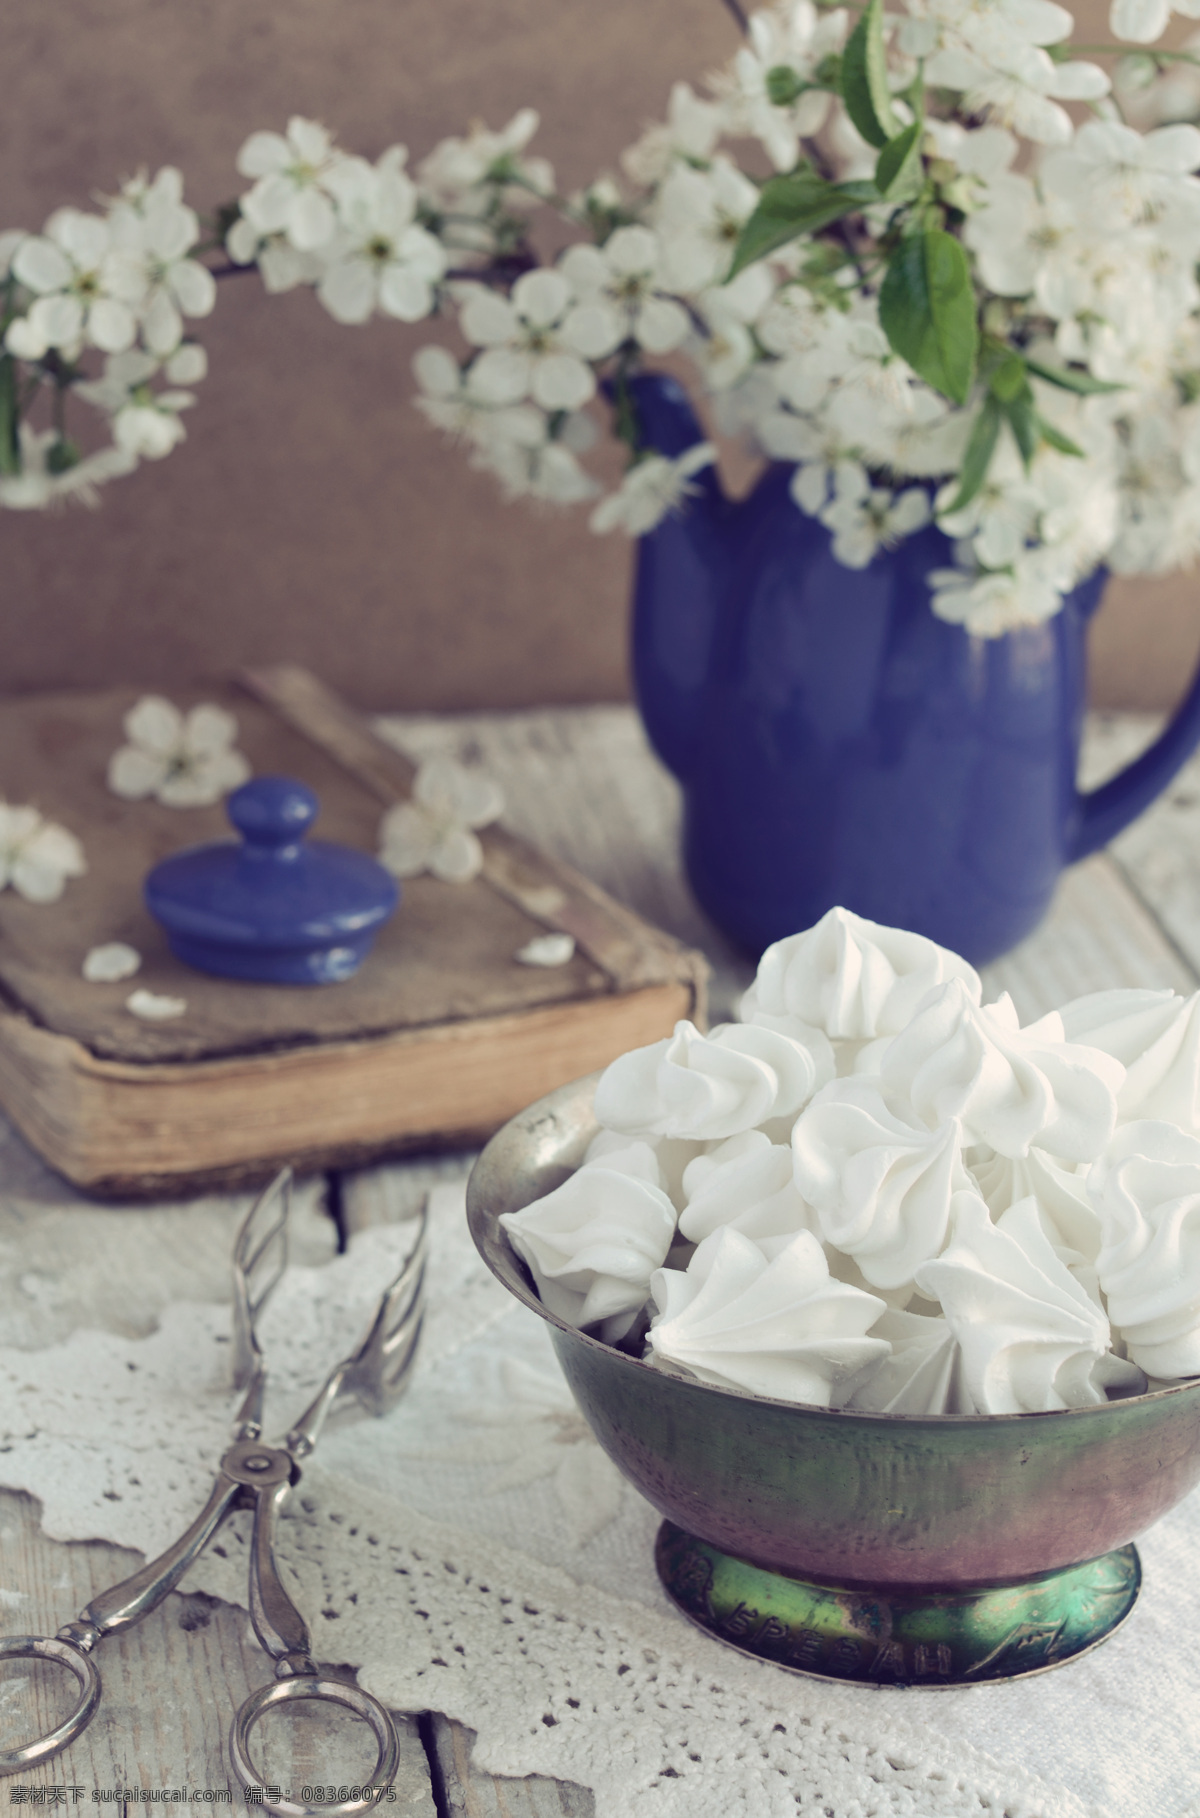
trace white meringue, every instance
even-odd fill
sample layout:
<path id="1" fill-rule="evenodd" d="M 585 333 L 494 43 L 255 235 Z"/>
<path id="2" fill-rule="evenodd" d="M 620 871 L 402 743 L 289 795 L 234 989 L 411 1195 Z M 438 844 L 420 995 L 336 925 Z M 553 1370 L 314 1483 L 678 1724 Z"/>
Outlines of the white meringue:
<path id="1" fill-rule="evenodd" d="M 541 1298 L 552 1313 L 578 1327 L 623 1318 L 626 1331 L 647 1297 L 650 1279 L 665 1259 L 675 1233 L 676 1213 L 666 1193 L 646 1179 L 596 1163 L 582 1167 L 555 1190 L 517 1212 L 500 1215 L 512 1245 L 531 1270 Z M 619 1325 L 609 1325 L 603 1335 L 611 1341 L 623 1334 Z"/>
<path id="2" fill-rule="evenodd" d="M 1072 1172 L 1058 1164 L 1045 1152 L 1033 1147 L 1026 1158 L 1013 1159 L 991 1153 L 988 1158 L 972 1161 L 969 1170 L 995 1221 L 1017 1202 L 1032 1195 L 1037 1203 L 1045 1231 L 1058 1256 L 1094 1300 L 1101 1300 L 1095 1265 L 1102 1242 L 1102 1226 L 1088 1192 L 1087 1173 Z"/>
<path id="3" fill-rule="evenodd" d="M 589 1145 L 584 1157 L 583 1167 L 601 1165 L 607 1169 L 641 1178 L 660 1188 L 664 1187 L 663 1174 L 655 1148 L 652 1144 L 629 1137 L 622 1133 L 602 1129 Z"/>
<path id="4" fill-rule="evenodd" d="M 867 1282 L 883 1290 L 911 1289 L 917 1267 L 940 1253 L 946 1239 L 952 1193 L 967 1180 L 959 1159 L 963 1132 L 953 1117 L 933 1131 L 909 1114 L 904 1096 L 886 1094 L 874 1078 L 839 1079 L 822 1090 L 797 1121 L 791 1137 L 796 1183 L 805 1200 L 814 1207 L 824 1241 L 854 1259 Z"/>
<path id="5" fill-rule="evenodd" d="M 1123 1122 L 1136 1119 L 1168 1122 L 1193 1133 L 1200 1133 L 1200 992 L 1186 999 L 1171 991 L 1118 990 L 1085 996 L 1065 1006 L 1061 1012 L 1068 1039 L 1080 1040 L 1116 1056 L 1128 1069 L 1118 1095 L 1118 1118 Z"/>
<path id="6" fill-rule="evenodd" d="M 682 1236 L 698 1244 L 722 1226 L 735 1229 L 755 1240 L 792 1235 L 804 1229 L 815 1229 L 815 1221 L 794 1183 L 791 1147 L 771 1143 L 767 1135 L 755 1130 L 730 1139 L 690 1163 L 682 1179 L 687 1202 L 678 1224 Z"/>
<path id="7" fill-rule="evenodd" d="M 682 1367 L 702 1381 L 784 1400 L 829 1406 L 836 1385 L 888 1352 L 887 1341 L 865 1335 L 885 1307 L 876 1297 L 831 1280 L 821 1246 L 811 1231 L 798 1233 L 770 1261 L 752 1240 L 725 1226 L 701 1242 L 685 1273 L 662 1268 L 652 1278 L 651 1293 L 658 1310 L 647 1337 L 651 1361 Z"/>
<path id="8" fill-rule="evenodd" d="M 933 1128 L 954 1116 L 961 1118 L 968 1144 L 983 1143 L 1008 1157 L 1024 1157 L 1034 1144 L 1069 1162 L 1091 1160 L 1101 1153 L 1116 1123 L 1116 1096 L 1125 1072 L 1121 1063 L 1103 1051 L 1065 1042 L 1061 1020 L 1054 1013 L 1022 1030 L 1008 994 L 981 1009 L 959 981 L 952 981 L 931 995 L 882 1057 L 880 1073 L 885 1088 L 909 1093 L 914 1112 Z"/>
<path id="9" fill-rule="evenodd" d="M 974 1412 L 962 1380 L 962 1351 L 946 1319 L 888 1309 L 871 1329 L 871 1336 L 889 1340 L 891 1353 L 862 1371 L 850 1384 L 844 1386 L 836 1405 L 864 1412 L 929 1416 Z"/>
<path id="10" fill-rule="evenodd" d="M 994 1225 L 980 1196 L 966 1190 L 953 1196 L 951 1242 L 941 1257 L 920 1267 L 915 1278 L 922 1293 L 940 1301 L 949 1325 L 962 1349 L 964 1394 L 974 1412 L 986 1414 L 1034 1413 L 1103 1404 L 1105 1386 L 1144 1387 L 1140 1372 L 1111 1353 L 1109 1320 L 1054 1253 L 1032 1196 L 1015 1204 Z"/>
<path id="11" fill-rule="evenodd" d="M 1200 1139 L 1162 1122 L 1145 1121 L 1122 1126 L 1105 1155 L 1089 1172 L 1088 1185 L 1101 1222 L 1104 1240 L 1096 1264 L 1111 1320 L 1122 1336 L 1130 1357 L 1150 1375 L 1165 1378 L 1200 1375 Z"/>
<path id="12" fill-rule="evenodd" d="M 618 1171 L 640 1173 L 664 1190 L 677 1209 L 684 1204 L 683 1176 L 688 1165 L 709 1146 L 700 1142 L 663 1138 L 632 1137 L 623 1131 L 601 1129 L 585 1152 L 584 1165 L 600 1160 L 611 1166 L 608 1157 L 617 1156 L 625 1158 L 617 1163 Z M 648 1153 L 654 1160 L 653 1172 L 645 1158 Z"/>
<path id="13" fill-rule="evenodd" d="M 977 1004 L 982 990 L 979 976 L 967 962 L 923 936 L 875 924 L 844 909 L 834 907 L 810 930 L 774 943 L 763 953 L 754 984 L 742 1000 L 741 1015 L 748 1022 L 761 1017 L 793 1020 L 803 1028 L 816 1027 L 835 1039 L 865 1040 L 903 1030 L 927 992 L 951 979 L 958 980 Z"/>
<path id="14" fill-rule="evenodd" d="M 768 1029 L 726 1024 L 704 1036 L 688 1021 L 680 1021 L 671 1037 L 619 1057 L 605 1070 L 597 1086 L 594 1103 L 596 1118 L 608 1128 L 634 1135 L 652 1135 L 708 1141 L 728 1138 L 775 1118 L 794 1115 L 833 1071 L 832 1055 L 815 1052 L 794 1039 Z"/>

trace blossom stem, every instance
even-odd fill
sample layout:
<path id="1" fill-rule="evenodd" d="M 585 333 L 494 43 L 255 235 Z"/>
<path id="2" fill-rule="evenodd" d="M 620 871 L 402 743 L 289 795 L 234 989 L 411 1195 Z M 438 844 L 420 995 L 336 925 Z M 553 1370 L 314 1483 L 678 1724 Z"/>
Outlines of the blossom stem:
<path id="1" fill-rule="evenodd" d="M 18 434 L 19 412 L 16 391 L 15 361 L 12 354 L 0 354 L 0 474 L 15 475 L 21 472 L 20 447 Z"/>
<path id="2" fill-rule="evenodd" d="M 538 268 L 540 261 L 526 248 L 483 266 L 452 269 L 443 274 L 443 282 L 464 281 L 491 283 L 510 287 L 523 273 Z"/>
<path id="3" fill-rule="evenodd" d="M 748 17 L 738 0 L 723 0 L 723 3 L 735 20 L 744 37 L 749 35 L 749 22 Z"/>
<path id="4" fill-rule="evenodd" d="M 1130 56 L 1145 56 L 1160 64 L 1182 62 L 1200 66 L 1200 56 L 1193 52 L 1180 50 L 1154 49 L 1136 45 L 1105 43 L 1072 43 L 1044 47 L 1054 61 L 1063 62 L 1078 54 Z"/>

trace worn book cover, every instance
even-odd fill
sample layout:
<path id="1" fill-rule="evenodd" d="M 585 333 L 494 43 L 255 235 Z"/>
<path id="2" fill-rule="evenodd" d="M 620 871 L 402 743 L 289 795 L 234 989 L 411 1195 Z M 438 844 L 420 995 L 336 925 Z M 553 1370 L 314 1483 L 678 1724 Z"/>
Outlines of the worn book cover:
<path id="1" fill-rule="evenodd" d="M 703 1019 L 705 962 L 567 867 L 498 826 L 484 831 L 484 870 L 471 883 L 448 884 L 426 875 L 405 882 L 402 903 L 356 976 L 335 986 L 298 987 L 252 984 L 209 976 L 176 961 L 142 901 L 142 880 L 155 863 L 178 849 L 233 836 L 222 805 L 183 809 L 119 798 L 106 786 L 108 759 L 124 741 L 122 721 L 139 690 L 27 696 L 0 704 L 0 793 L 11 804 L 31 804 L 82 840 L 88 868 L 52 905 L 28 903 L 11 888 L 0 892 L 0 1103 L 35 1148 L 77 1185 L 99 1193 L 158 1193 L 253 1180 L 286 1160 L 303 1167 L 358 1164 L 390 1153 L 477 1143 L 536 1097 L 635 1046 L 666 1035 L 680 1016 Z M 284 774 L 310 784 L 322 803 L 313 835 L 375 853 L 384 806 L 408 796 L 414 767 L 312 677 L 284 666 L 215 686 L 173 690 L 178 705 L 215 700 L 237 715 L 240 747 L 256 773 Z M 119 939 L 143 955 L 136 980 L 93 984 L 82 977 L 82 961 L 92 947 Z M 572 933 L 575 955 L 561 968 L 525 967 L 514 955 L 547 929 Z M 187 1000 L 184 1014 L 163 1022 L 142 1021 L 125 1007 L 133 987 Z"/>

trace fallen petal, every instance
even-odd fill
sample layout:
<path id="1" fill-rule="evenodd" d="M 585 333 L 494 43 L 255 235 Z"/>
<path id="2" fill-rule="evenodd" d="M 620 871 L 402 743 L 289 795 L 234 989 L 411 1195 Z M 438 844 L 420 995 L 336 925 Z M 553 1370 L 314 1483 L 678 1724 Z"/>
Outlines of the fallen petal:
<path id="1" fill-rule="evenodd" d="M 123 942 L 110 942 L 92 948 L 85 957 L 82 967 L 82 976 L 90 982 L 117 982 L 134 975 L 140 969 L 141 956 L 135 949 Z"/>
<path id="2" fill-rule="evenodd" d="M 564 933 L 551 933 L 533 939 L 515 953 L 514 957 L 519 963 L 529 966 L 551 968 L 565 965 L 574 955 L 576 944 L 573 937 Z"/>
<path id="3" fill-rule="evenodd" d="M 169 1020 L 183 1015 L 187 1009 L 187 1000 L 154 993 L 144 988 L 140 988 L 132 993 L 126 1000 L 125 1006 L 132 1014 L 149 1021 Z"/>

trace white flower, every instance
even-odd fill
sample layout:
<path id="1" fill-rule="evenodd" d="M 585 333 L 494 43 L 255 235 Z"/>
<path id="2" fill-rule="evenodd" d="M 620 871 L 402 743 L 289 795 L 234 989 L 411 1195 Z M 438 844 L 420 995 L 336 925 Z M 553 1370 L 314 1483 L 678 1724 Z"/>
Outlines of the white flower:
<path id="1" fill-rule="evenodd" d="M 1190 18 L 1200 17 L 1200 0 L 1112 0 L 1110 11 L 1110 28 L 1115 36 L 1130 42 L 1147 43 L 1157 40 L 1165 30 L 1172 11 Z"/>
<path id="2" fill-rule="evenodd" d="M 1200 183 L 1191 174 L 1200 164 L 1200 130 L 1185 124 L 1164 126 L 1144 134 L 1118 122 L 1090 121 L 1079 128 L 1071 145 L 1049 154 L 1042 162 L 1041 175 L 1044 188 L 1065 198 L 1081 220 L 1102 220 L 1106 234 L 1116 221 L 1132 224 L 1161 216 L 1169 206 L 1200 208 Z"/>
<path id="3" fill-rule="evenodd" d="M 658 195 L 654 223 L 663 247 L 665 273 L 673 288 L 691 295 L 725 279 L 743 225 L 757 205 L 759 193 L 755 185 L 722 154 L 705 171 L 678 164 L 667 177 Z"/>
<path id="4" fill-rule="evenodd" d="M 491 778 L 443 758 L 431 758 L 420 765 L 414 782 L 412 800 L 387 810 L 380 827 L 380 863 L 403 879 L 427 871 L 445 882 L 468 882 L 483 868 L 483 850 L 474 830 L 492 824 L 504 810 L 503 792 Z"/>
<path id="5" fill-rule="evenodd" d="M 141 966 L 141 956 L 135 949 L 123 942 L 115 941 L 96 946 L 89 950 L 82 964 L 82 976 L 90 982 L 118 982 L 135 975 Z"/>
<path id="6" fill-rule="evenodd" d="M 258 179 L 240 202 L 242 215 L 260 235 L 284 233 L 297 250 L 311 252 L 326 245 L 335 231 L 336 215 L 327 180 L 344 155 L 333 148 L 331 136 L 320 124 L 293 115 L 285 136 L 267 130 L 254 133 L 244 143 L 236 159 L 240 175 Z"/>
<path id="7" fill-rule="evenodd" d="M 242 266 L 256 263 L 268 294 L 282 294 L 303 284 L 318 284 L 325 271 L 325 259 L 317 252 L 297 249 L 284 233 L 264 235 L 244 216 L 234 223 L 226 237 L 226 248 L 233 262 Z"/>
<path id="8" fill-rule="evenodd" d="M 434 301 L 434 287 L 445 269 L 445 252 L 437 240 L 415 221 L 417 194 L 415 186 L 403 169 L 404 147 L 394 147 L 372 167 L 359 159 L 347 159 L 330 173 L 328 181 L 337 198 L 339 229 L 318 287 L 319 300 L 336 320 L 348 324 L 364 323 L 377 308 L 396 319 L 412 323 L 430 314 Z"/>
<path id="9" fill-rule="evenodd" d="M 582 468 L 564 434 L 553 436 L 547 416 L 533 407 L 519 406 L 493 412 L 485 433 L 475 432 L 471 466 L 491 472 L 499 481 L 506 499 L 528 498 L 542 505 L 561 507 L 581 503 L 593 497 L 598 489 L 596 481 Z M 567 417 L 567 429 L 573 420 Z"/>
<path id="10" fill-rule="evenodd" d="M 700 99 L 686 82 L 675 82 L 671 92 L 666 123 L 650 126 L 636 143 L 621 155 L 622 166 L 633 182 L 649 187 L 659 182 L 678 159 L 688 164 L 708 161 L 725 126 L 725 110 L 721 105 Z"/>
<path id="11" fill-rule="evenodd" d="M 186 436 L 178 414 L 196 402 L 192 393 L 181 390 L 152 391 L 150 381 L 160 371 L 160 362 L 154 355 L 132 349 L 107 357 L 103 379 L 77 384 L 76 393 L 111 415 L 114 440 L 118 448 L 131 458 L 161 459 Z M 166 364 L 165 372 L 204 372 L 206 364 L 202 349 L 184 346 Z"/>
<path id="12" fill-rule="evenodd" d="M 125 715 L 123 724 L 129 743 L 115 752 L 109 762 L 107 780 L 110 791 L 132 801 L 152 795 L 167 806 L 182 807 L 210 805 L 248 779 L 251 773 L 246 759 L 234 747 L 238 727 L 233 715 L 212 704 L 197 705 L 186 716 L 170 702 L 158 696 L 146 696 Z"/>
<path id="13" fill-rule="evenodd" d="M 1018 626 L 1043 622 L 1059 611 L 1065 589 L 1054 575 L 1039 571 L 1038 565 L 1029 559 L 1016 561 L 1010 569 L 992 573 L 956 570 L 934 570 L 927 577 L 932 590 L 931 606 L 935 615 L 949 622 L 962 624 L 974 637 L 995 638 Z"/>
<path id="14" fill-rule="evenodd" d="M 21 423 L 19 435 L 21 470 L 17 475 L 0 475 L 0 505 L 10 509 L 41 509 L 71 500 L 94 508 L 99 502 L 97 487 L 106 481 L 133 471 L 137 464 L 136 456 L 118 447 L 106 447 L 60 471 L 51 466 L 51 457 L 61 442 L 56 430 L 35 431 L 26 423 Z"/>
<path id="15" fill-rule="evenodd" d="M 536 198 L 529 190 L 549 195 L 554 189 L 554 172 L 546 160 L 519 157 L 538 129 L 539 116 L 531 107 L 520 110 L 498 133 L 481 124 L 474 125 L 466 138 L 450 137 L 440 142 L 418 167 L 418 184 L 436 206 L 467 214 L 487 208 L 489 185 L 498 185 L 505 208 L 534 206 Z"/>
<path id="16" fill-rule="evenodd" d="M 922 489 L 914 487 L 896 495 L 885 489 L 871 487 L 865 479 L 839 468 L 835 484 L 835 497 L 819 514 L 822 523 L 833 532 L 833 552 L 837 560 L 851 568 L 865 568 L 880 548 L 888 548 L 929 521 L 931 510 L 928 496 Z"/>
<path id="17" fill-rule="evenodd" d="M 47 820 L 32 806 L 17 807 L 0 802 L 0 891 L 9 886 L 28 901 L 41 904 L 57 901 L 61 897 L 67 878 L 82 876 L 87 868 L 81 844 L 75 836 L 58 824 Z"/>
<path id="18" fill-rule="evenodd" d="M 602 534 L 619 527 L 631 536 L 641 536 L 653 529 L 670 513 L 679 511 L 687 499 L 700 493 L 700 488 L 691 482 L 691 475 L 714 462 L 716 452 L 712 444 L 702 441 L 674 459 L 659 455 L 647 455 L 627 471 L 618 490 L 601 501 L 591 515 L 591 529 Z"/>
<path id="19" fill-rule="evenodd" d="M 1066 144 L 1072 136 L 1072 120 L 1058 100 L 1096 100 L 1109 93 L 1109 78 L 1097 65 L 1081 62 L 1056 63 L 1039 45 L 1006 33 L 1000 10 L 996 9 L 993 29 L 984 40 L 945 47 L 924 66 L 927 82 L 964 92 L 965 109 L 971 114 L 987 114 L 991 119 L 1040 144 Z M 1062 8 L 1052 10 L 1071 21 Z"/>
<path id="20" fill-rule="evenodd" d="M 598 306 L 611 314 L 613 345 L 625 339 L 635 340 L 647 353 L 662 354 L 679 347 L 691 328 L 686 310 L 674 299 L 662 295 L 662 249 L 655 234 L 641 225 L 618 228 L 602 247 L 579 245 L 568 248 L 558 266 L 580 300 Z"/>
<path id="21" fill-rule="evenodd" d="M 474 364 L 464 371 L 448 350 L 435 344 L 420 348 L 412 359 L 412 369 L 421 394 L 415 400 L 416 406 L 428 420 L 451 436 L 463 437 L 480 446 L 508 441 L 530 446 L 544 442 L 547 432 L 547 416 L 534 404 L 497 406 L 478 394 L 474 380 Z"/>
<path id="22" fill-rule="evenodd" d="M 187 256 L 199 237 L 199 222 L 193 210 L 182 203 L 182 178 L 176 168 L 164 167 L 149 185 L 140 179 L 126 185 L 109 214 L 116 264 L 124 271 L 124 294 L 137 296 L 142 338 L 150 351 L 166 357 L 178 347 L 183 333 L 182 316 L 204 317 L 213 311 L 217 289 L 211 273 L 200 262 Z"/>
<path id="23" fill-rule="evenodd" d="M 39 359 L 53 347 L 73 358 L 86 342 L 110 353 L 131 347 L 137 332 L 136 306 L 143 300 L 140 282 L 116 255 L 110 226 L 103 218 L 65 207 L 48 219 L 43 236 L 28 236 L 19 243 L 12 258 L 12 274 L 36 296 L 27 314 L 17 317 L 8 328 L 4 345 L 22 359 Z"/>
<path id="24" fill-rule="evenodd" d="M 758 137 L 778 171 L 791 170 L 797 162 L 801 140 L 820 132 L 828 116 L 832 98 L 828 91 L 808 84 L 822 62 L 840 49 L 846 36 L 847 14 L 841 9 L 820 14 L 810 0 L 781 0 L 770 10 L 756 11 L 749 20 L 749 42 L 736 53 L 729 74 L 715 83 L 716 91 L 725 100 L 729 117 L 726 131 Z M 771 97 L 769 83 L 781 70 L 790 73 L 800 91 L 793 100 L 777 103 Z"/>
<path id="25" fill-rule="evenodd" d="M 145 988 L 138 988 L 125 999 L 125 1008 L 131 1013 L 144 1020 L 153 1021 L 171 1020 L 185 1014 L 187 1009 L 187 1000 L 162 994 L 156 994 Z"/>
<path id="26" fill-rule="evenodd" d="M 611 353 L 620 339 L 620 327 L 610 310 L 597 304 L 577 302 L 568 279 L 559 271 L 534 270 L 519 277 L 508 300 L 478 285 L 463 286 L 465 297 L 459 322 L 466 339 L 483 350 L 473 365 L 473 386 L 478 396 L 497 404 L 517 403 L 528 396 L 548 411 L 578 409 L 594 395 L 597 384 L 589 362 Z"/>
<path id="27" fill-rule="evenodd" d="M 0 279 L 9 276 L 13 258 L 22 241 L 28 237 L 24 230 L 5 230 L 0 233 Z"/>
<path id="28" fill-rule="evenodd" d="M 748 267 L 729 283 L 707 289 L 697 299 L 697 308 L 708 332 L 700 334 L 692 351 L 710 390 L 719 391 L 735 384 L 743 377 L 758 357 L 752 328 L 771 298 L 774 287 L 773 273 L 764 262 Z"/>

